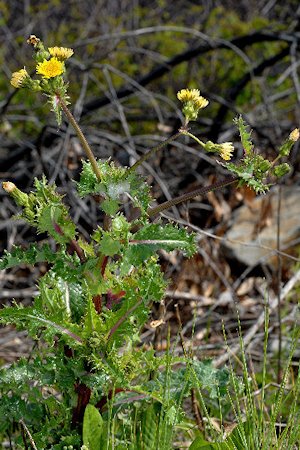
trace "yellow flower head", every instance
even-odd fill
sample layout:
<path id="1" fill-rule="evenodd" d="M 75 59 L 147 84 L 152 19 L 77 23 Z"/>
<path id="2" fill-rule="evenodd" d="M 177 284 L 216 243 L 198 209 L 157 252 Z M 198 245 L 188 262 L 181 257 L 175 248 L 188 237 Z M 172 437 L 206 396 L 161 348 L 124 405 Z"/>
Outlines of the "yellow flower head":
<path id="1" fill-rule="evenodd" d="M 63 73 L 65 69 L 64 68 L 64 64 L 56 58 L 52 57 L 50 60 L 46 60 L 46 59 L 42 62 L 37 64 L 36 70 L 37 74 L 39 74 L 43 76 L 43 78 L 50 79 L 48 78 L 53 78 Z"/>
<path id="2" fill-rule="evenodd" d="M 227 161 L 231 159 L 234 148 L 233 144 L 231 142 L 227 142 L 219 144 L 218 143 L 214 143 L 211 141 L 207 141 L 205 145 L 204 146 L 206 151 L 209 152 L 215 152 L 219 154 L 222 158 L 223 159 Z"/>
<path id="3" fill-rule="evenodd" d="M 51 56 L 56 58 L 60 61 L 63 61 L 71 57 L 74 53 L 73 49 L 69 48 L 61 47 L 49 47 L 48 50 Z"/>
<path id="4" fill-rule="evenodd" d="M 183 107 L 182 111 L 186 118 L 186 121 L 192 120 L 196 120 L 198 115 L 199 110 L 206 107 L 209 103 L 207 99 L 206 99 L 200 95 L 200 91 L 197 89 L 181 89 L 177 94 L 177 98 L 183 103 Z"/>
<path id="5" fill-rule="evenodd" d="M 197 89 L 182 89 L 177 93 L 177 97 L 181 102 L 185 103 L 190 101 L 195 103 L 199 105 L 199 109 L 202 108 L 206 107 L 209 103 L 207 99 L 206 99 L 200 95 L 200 91 Z"/>
<path id="6" fill-rule="evenodd" d="M 234 150 L 233 144 L 230 142 L 224 142 L 226 143 L 219 144 L 219 150 L 221 158 L 227 161 L 231 159 L 232 158 L 232 154 Z"/>
<path id="7" fill-rule="evenodd" d="M 298 128 L 295 128 L 290 134 L 289 136 L 289 140 L 294 141 L 292 142 L 297 142 L 300 136 L 300 133 Z"/>
<path id="8" fill-rule="evenodd" d="M 30 77 L 25 68 L 11 74 L 13 75 L 10 82 L 13 87 L 18 88 L 24 87 L 24 85 L 27 79 L 31 78 Z"/>

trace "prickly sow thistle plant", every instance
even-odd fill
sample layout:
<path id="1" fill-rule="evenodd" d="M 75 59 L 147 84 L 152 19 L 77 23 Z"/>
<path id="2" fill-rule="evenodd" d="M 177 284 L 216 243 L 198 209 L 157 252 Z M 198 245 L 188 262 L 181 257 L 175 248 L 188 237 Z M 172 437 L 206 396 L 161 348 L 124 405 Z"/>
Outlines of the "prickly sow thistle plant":
<path id="1" fill-rule="evenodd" d="M 157 252 L 161 249 L 168 251 L 179 249 L 189 256 L 197 251 L 193 234 L 172 224 L 152 223 L 150 219 L 161 211 L 195 196 L 232 183 L 246 184 L 258 192 L 267 191 L 269 184 L 264 181 L 269 177 L 277 178 L 287 172 L 287 163 L 278 164 L 288 153 L 299 136 L 299 130 L 294 130 L 281 148 L 275 161 L 269 162 L 255 152 L 246 127 L 241 117 L 237 121 L 245 154 L 240 164 L 222 163 L 235 175 L 229 179 L 184 195 L 156 207 L 151 207 L 150 188 L 134 170 L 155 152 L 182 135 L 192 137 L 206 152 L 215 152 L 226 161 L 230 160 L 234 149 L 232 143 L 203 142 L 189 131 L 188 126 L 209 103 L 197 89 L 183 89 L 176 95 L 183 104 L 184 125 L 176 134 L 148 152 L 130 168 L 118 167 L 111 161 L 100 161 L 95 158 L 81 130 L 67 106 L 68 102 L 65 63 L 73 54 L 73 50 L 65 47 L 47 47 L 33 34 L 27 41 L 34 49 L 37 79 L 31 78 L 25 68 L 13 73 L 11 83 L 15 88 L 23 88 L 46 94 L 59 124 L 64 113 L 76 132 L 88 159 L 84 162 L 77 190 L 80 197 L 96 194 L 101 198 L 99 206 L 106 216 L 105 226 L 97 226 L 87 242 L 78 232 L 61 195 L 57 193 L 56 186 L 48 183 L 45 177 L 34 182 L 34 191 L 25 194 L 11 181 L 3 182 L 3 188 L 21 208 L 19 216 L 39 232 L 47 233 L 56 243 L 55 251 L 47 244 L 32 244 L 27 249 L 15 247 L 10 253 L 6 252 L 0 262 L 1 270 L 21 264 L 48 263 L 49 271 L 38 280 L 39 293 L 30 307 L 15 306 L 0 311 L 0 319 L 4 324 L 13 323 L 20 329 L 25 329 L 38 344 L 29 361 L 22 359 L 1 373 L 0 382 L 0 429 L 19 445 L 26 447 L 28 440 L 39 448 L 57 449 L 79 447 L 96 450 L 130 442 L 133 436 L 132 427 L 136 427 L 136 448 L 158 448 L 162 438 L 159 423 L 164 423 L 164 449 L 172 448 L 172 434 L 176 425 L 183 416 L 182 401 L 196 385 L 204 387 L 213 398 L 224 393 L 228 377 L 226 370 L 216 371 L 210 363 L 166 356 L 156 357 L 152 349 L 145 349 L 140 343 L 140 331 L 149 318 L 152 304 L 162 300 L 166 285 L 158 261 Z M 122 200 L 127 194 L 140 213 L 130 222 L 122 211 Z M 110 427 L 112 416 L 117 418 L 111 436 Z M 181 369 L 169 370 L 174 363 L 182 363 Z M 127 422 L 115 414 L 124 412 Z M 24 428 L 25 433 L 20 433 L 18 426 Z M 132 413 L 135 419 L 128 425 Z M 167 385 L 170 393 L 165 395 Z"/>

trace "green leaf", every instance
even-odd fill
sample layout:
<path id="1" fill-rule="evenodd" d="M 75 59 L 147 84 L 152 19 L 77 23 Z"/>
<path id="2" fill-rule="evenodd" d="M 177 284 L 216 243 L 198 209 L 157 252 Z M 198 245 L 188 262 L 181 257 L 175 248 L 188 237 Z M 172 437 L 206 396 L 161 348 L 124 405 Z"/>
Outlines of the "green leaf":
<path id="1" fill-rule="evenodd" d="M 209 393 L 209 397 L 213 399 L 218 398 L 225 395 L 226 391 L 229 381 L 229 371 L 225 368 L 218 369 L 213 366 L 212 360 L 207 360 L 203 361 L 193 361 L 192 366 L 198 382 L 201 389 L 206 389 Z M 191 378 L 193 382 L 195 381 Z"/>
<path id="2" fill-rule="evenodd" d="M 129 172 L 125 167 L 116 167 L 112 161 L 107 161 L 103 162 L 97 161 L 101 174 L 101 183 L 97 178 L 89 162 L 84 162 L 82 171 L 79 183 L 77 183 L 77 188 L 80 196 L 85 196 L 89 194 L 101 194 L 105 199 L 101 206 L 107 214 L 115 214 L 117 210 L 116 208 L 121 195 L 128 193 L 131 197 L 135 206 L 141 209 L 143 214 L 146 212 L 152 199 L 149 194 L 150 188 L 143 178 L 134 172 Z"/>
<path id="3" fill-rule="evenodd" d="M 117 200 L 113 199 L 107 199 L 103 201 L 102 201 L 100 205 L 102 210 L 108 215 L 112 216 L 116 214 L 119 208 L 119 203 Z"/>
<path id="4" fill-rule="evenodd" d="M 31 244 L 28 249 L 24 249 L 20 247 L 14 247 L 11 252 L 5 251 L 3 256 L 0 261 L 0 270 L 10 268 L 15 266 L 19 264 L 34 264 L 38 262 L 44 262 L 42 261 L 52 262 L 54 254 L 47 243 L 39 248 L 36 244 Z"/>
<path id="5" fill-rule="evenodd" d="M 136 233 L 132 237 L 129 242 L 129 247 L 124 250 L 123 258 L 124 264 L 137 266 L 161 249 L 163 249 L 169 252 L 177 249 L 183 251 L 188 256 L 194 255 L 196 247 L 193 233 L 188 232 L 184 229 L 170 224 L 163 226 L 159 224 L 155 224 L 151 223 L 146 225 Z"/>
<path id="6" fill-rule="evenodd" d="M 100 247 L 100 252 L 107 256 L 113 256 L 118 253 L 121 247 L 121 243 L 117 241 L 112 238 L 108 232 L 104 232 L 101 240 Z"/>
<path id="7" fill-rule="evenodd" d="M 237 117 L 239 118 L 234 119 L 234 122 L 237 126 L 239 130 L 241 140 L 244 150 L 246 154 L 247 155 L 251 154 L 253 150 L 253 144 L 251 140 L 251 131 L 252 130 L 248 131 L 248 128 L 243 119 L 242 116 Z"/>
<path id="8" fill-rule="evenodd" d="M 41 327 L 45 327 L 47 331 L 43 334 L 49 333 L 54 335 L 58 333 L 68 339 L 68 342 L 72 342 L 72 344 L 82 344 L 82 339 L 78 333 L 80 330 L 77 325 L 68 323 L 67 325 L 62 325 L 51 320 L 41 311 L 36 310 L 34 307 L 28 307 L 24 308 L 15 306 L 16 307 L 7 307 L 0 310 L 0 322 L 7 324 L 14 323 L 21 329 L 26 329 L 33 334 L 38 332 Z"/>
<path id="9" fill-rule="evenodd" d="M 62 196 L 57 193 L 55 184 L 49 185 L 45 176 L 43 176 L 41 180 L 35 179 L 34 184 L 35 188 L 35 192 L 31 192 L 27 197 L 27 201 L 24 202 L 22 210 L 18 217 L 22 218 L 31 225 L 37 228 L 39 232 L 48 232 L 58 243 L 66 243 L 75 237 L 75 226 L 68 214 L 68 208 L 62 203 Z"/>
<path id="10" fill-rule="evenodd" d="M 157 402 L 156 404 L 151 404 L 146 407 L 142 414 L 141 423 L 141 431 L 138 436 L 139 440 L 139 445 L 138 449 L 149 450 L 156 450 L 156 444 L 158 429 L 158 424 L 160 412 L 160 406 Z"/>
<path id="11" fill-rule="evenodd" d="M 89 450 L 101 450 L 101 439 L 103 427 L 103 420 L 98 410 L 92 405 L 88 404 L 85 410 L 83 422 L 83 443 L 87 446 Z"/>
<path id="12" fill-rule="evenodd" d="M 189 449 L 190 450 L 220 450 L 224 448 L 224 450 L 225 450 L 225 447 L 228 450 L 228 447 L 222 446 L 222 444 L 211 443 L 207 441 L 201 437 L 197 437 L 190 446 Z"/>

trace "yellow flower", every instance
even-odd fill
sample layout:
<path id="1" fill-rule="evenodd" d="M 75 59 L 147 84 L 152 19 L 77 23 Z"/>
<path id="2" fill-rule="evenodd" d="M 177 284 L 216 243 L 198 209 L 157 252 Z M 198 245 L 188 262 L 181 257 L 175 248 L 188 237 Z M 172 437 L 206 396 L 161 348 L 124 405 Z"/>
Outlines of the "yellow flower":
<path id="1" fill-rule="evenodd" d="M 49 47 L 48 50 L 51 56 L 56 58 L 60 61 L 63 61 L 71 57 L 74 53 L 73 49 L 69 48 L 61 47 Z"/>
<path id="2" fill-rule="evenodd" d="M 37 64 L 36 73 L 42 75 L 44 79 L 45 78 L 47 79 L 57 77 L 55 76 L 61 75 L 64 71 L 64 64 L 56 58 L 52 57 L 50 60 L 46 60 L 46 59 L 42 62 Z"/>
<path id="3" fill-rule="evenodd" d="M 222 159 L 227 160 L 227 161 L 231 159 L 234 148 L 232 143 L 230 142 L 226 142 L 218 145 L 219 147 L 220 157 L 221 155 Z"/>
<path id="4" fill-rule="evenodd" d="M 181 102 L 185 103 L 189 102 L 193 102 L 198 108 L 199 109 L 206 107 L 209 103 L 207 99 L 206 99 L 200 95 L 200 91 L 197 89 L 182 89 L 177 93 L 177 97 Z"/>
<path id="5" fill-rule="evenodd" d="M 196 120 L 200 109 L 204 108 L 209 104 L 208 100 L 201 96 L 199 89 L 183 89 L 177 93 L 177 97 L 183 104 L 182 111 L 186 119 L 186 124 L 191 120 Z"/>
<path id="6" fill-rule="evenodd" d="M 292 142 L 297 142 L 300 136 L 300 133 L 298 128 L 295 128 L 290 134 L 289 136 L 289 140 L 294 141 Z"/>
<path id="7" fill-rule="evenodd" d="M 24 86 L 26 79 L 29 79 L 30 77 L 25 68 L 11 74 L 13 75 L 10 82 L 13 87 L 18 88 L 24 87 Z"/>

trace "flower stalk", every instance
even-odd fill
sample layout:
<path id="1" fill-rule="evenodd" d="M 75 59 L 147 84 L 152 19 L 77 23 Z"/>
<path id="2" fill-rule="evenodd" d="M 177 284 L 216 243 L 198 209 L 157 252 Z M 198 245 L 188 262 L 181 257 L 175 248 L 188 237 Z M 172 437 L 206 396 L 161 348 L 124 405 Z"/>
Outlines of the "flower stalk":
<path id="1" fill-rule="evenodd" d="M 136 170 L 139 166 L 147 160 L 154 154 L 158 151 L 163 148 L 170 143 L 178 138 L 182 133 L 180 130 L 178 132 L 171 136 L 167 139 L 151 149 L 147 152 L 138 160 L 128 169 L 128 172 L 132 172 Z"/>
<path id="2" fill-rule="evenodd" d="M 98 180 L 101 181 L 102 178 L 100 170 L 96 160 L 92 151 L 81 129 L 78 124 L 73 115 L 67 106 L 64 100 L 58 95 L 57 96 L 57 100 L 66 116 L 69 122 L 72 126 L 76 133 L 80 141 L 88 159 L 90 162 L 94 172 Z"/>

